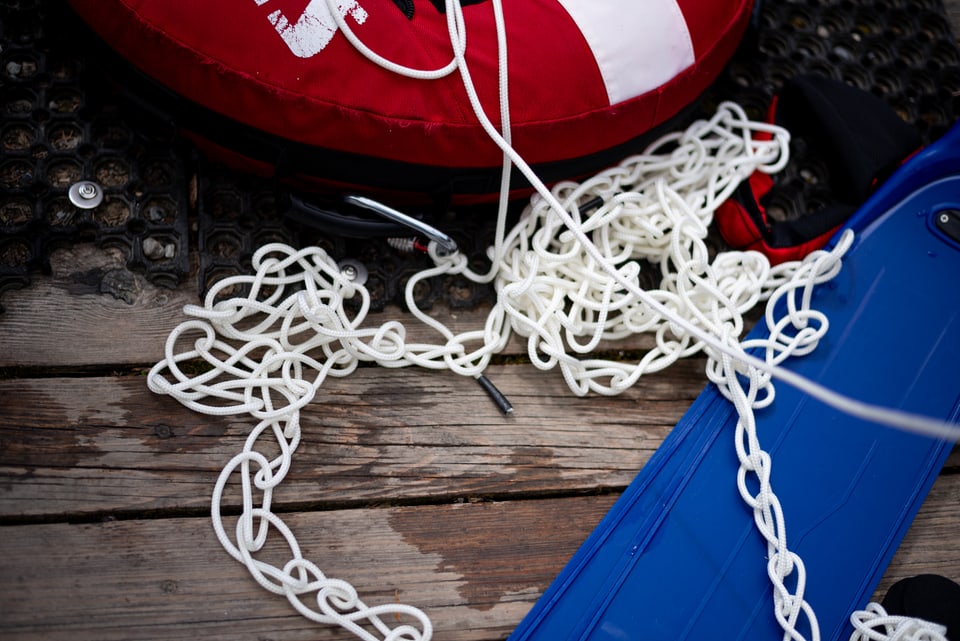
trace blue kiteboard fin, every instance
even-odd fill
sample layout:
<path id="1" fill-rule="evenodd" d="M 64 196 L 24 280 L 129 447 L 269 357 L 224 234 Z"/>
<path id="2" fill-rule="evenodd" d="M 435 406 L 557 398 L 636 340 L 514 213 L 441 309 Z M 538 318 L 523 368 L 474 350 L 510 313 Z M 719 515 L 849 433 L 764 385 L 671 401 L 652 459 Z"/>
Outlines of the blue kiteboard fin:
<path id="1" fill-rule="evenodd" d="M 766 558 L 767 548 L 737 490 L 736 476 L 739 464 L 734 447 L 735 409 L 711 384 L 705 389 L 628 488 L 511 636 L 510 641 L 649 641 L 779 639 L 784 635 L 774 616 Z M 817 289 L 812 307 L 826 312 L 831 327 L 814 353 L 787 361 L 786 367 L 852 398 L 957 423 L 960 408 L 960 124 L 893 174 L 846 225 L 858 233 L 838 277 Z M 806 598 L 815 610 L 824 641 L 850 638 L 849 613 L 866 605 L 950 451 L 952 443 L 856 420 L 780 382 L 774 404 L 756 412 L 761 445 L 772 455 L 772 485 L 782 504 L 788 527 L 790 548 L 804 560 L 807 573 Z M 767 335 L 762 322 L 751 335 Z"/>

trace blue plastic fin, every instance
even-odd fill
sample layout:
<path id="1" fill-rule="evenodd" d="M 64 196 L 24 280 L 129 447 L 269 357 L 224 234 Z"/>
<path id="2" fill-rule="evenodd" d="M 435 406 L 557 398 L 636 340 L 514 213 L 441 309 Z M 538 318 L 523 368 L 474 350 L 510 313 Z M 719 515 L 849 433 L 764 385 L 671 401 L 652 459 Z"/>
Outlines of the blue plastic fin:
<path id="1" fill-rule="evenodd" d="M 738 461 L 734 448 L 735 410 L 711 384 L 701 394 L 670 435 L 511 636 L 511 641 L 648 641 L 780 639 L 784 633 L 775 620 L 766 560 L 767 548 L 736 488 Z M 915 156 L 895 173 L 847 223 L 858 235 L 837 278 L 816 290 L 814 307 L 827 313 L 831 328 L 814 353 L 788 361 L 786 367 L 855 399 L 956 422 L 960 409 L 960 244 L 936 224 L 944 212 L 960 211 L 960 126 L 956 126 L 934 145 Z M 803 559 L 807 570 L 806 598 L 816 611 L 823 640 L 850 638 L 849 614 L 867 603 L 951 449 L 951 443 L 855 420 L 779 382 L 774 405 L 757 412 L 759 439 L 772 458 L 772 485 L 784 508 L 789 547 Z M 762 322 L 752 335 L 767 334 Z"/>

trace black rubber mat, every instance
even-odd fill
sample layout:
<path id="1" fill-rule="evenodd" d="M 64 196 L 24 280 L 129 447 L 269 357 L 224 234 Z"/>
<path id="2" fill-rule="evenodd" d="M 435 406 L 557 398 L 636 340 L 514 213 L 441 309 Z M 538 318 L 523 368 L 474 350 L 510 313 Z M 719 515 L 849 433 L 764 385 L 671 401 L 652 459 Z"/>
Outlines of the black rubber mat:
<path id="1" fill-rule="evenodd" d="M 0 10 L 0 147 L 0 291 L 29 283 L 30 273 L 49 270 L 49 252 L 60 246 L 86 241 L 120 247 L 126 252 L 129 267 L 145 273 L 154 283 L 173 287 L 189 272 L 187 180 L 190 176 L 181 151 L 169 136 L 157 138 L 157 130 L 141 126 L 116 100 L 113 89 L 97 68 L 70 46 L 70 25 L 54 24 L 43 2 L 4 2 Z M 69 197 L 70 187 L 84 180 L 94 182 L 103 202 L 93 208 L 77 207 Z"/>
<path id="2" fill-rule="evenodd" d="M 713 99 L 736 99 L 753 119 L 764 119 L 771 101 L 787 81 L 800 74 L 814 74 L 829 77 L 870 92 L 884 100 L 904 121 L 915 126 L 925 145 L 943 135 L 960 115 L 960 49 L 941 0 L 824 0 L 777 2 L 765 0 L 756 17 L 756 28 L 750 41 L 745 43 L 713 90 Z M 802 137 L 792 139 L 791 163 L 775 177 L 779 190 L 769 214 L 783 218 L 796 218 L 816 211 L 829 199 L 830 177 L 823 160 L 810 151 Z"/>
<path id="3" fill-rule="evenodd" d="M 402 300 L 406 279 L 429 263 L 422 253 L 399 251 L 385 239 L 344 238 L 334 229 L 315 229 L 287 219 L 291 199 L 272 182 L 252 179 L 203 162 L 188 146 L 175 138 L 168 123 L 146 114 L 111 82 L 82 32 L 51 0 L 0 0 L 0 295 L 9 288 L 27 286 L 33 273 L 48 271 L 51 250 L 80 241 L 122 248 L 130 266 L 158 285 L 175 286 L 190 274 L 190 250 L 198 250 L 201 295 L 218 277 L 247 271 L 253 252 L 265 242 L 280 241 L 298 246 L 319 242 L 338 260 L 354 261 L 366 268 L 374 309 Z M 772 98 L 786 80 L 800 73 L 816 73 L 842 80 L 880 96 L 929 143 L 947 130 L 960 113 L 960 52 L 940 0 L 815 0 L 766 2 L 759 7 L 753 32 L 699 108 L 708 114 L 719 100 L 736 100 L 755 118 L 762 119 Z M 795 218 L 816 209 L 829 182 L 823 163 L 795 139 L 792 163 L 775 179 L 786 191 L 776 215 Z M 473 210 L 441 214 L 435 223 L 455 239 L 478 269 L 484 269 L 485 249 L 493 235 L 493 208 L 489 212 Z M 457 307 L 469 307 L 494 299 L 490 288 L 455 277 L 421 287 L 415 297 L 425 308 L 440 300 Z M 70 188 L 86 179 L 102 189 L 103 203 L 88 210 L 70 202 Z"/>
<path id="4" fill-rule="evenodd" d="M 323 247 L 334 259 L 361 265 L 365 276 L 364 286 L 370 291 L 372 311 L 378 311 L 391 301 L 403 306 L 406 283 L 410 276 L 433 265 L 428 256 L 411 247 L 414 235 L 402 235 L 391 238 L 353 238 L 293 222 L 287 214 L 291 209 L 290 198 L 269 181 L 242 176 L 200 161 L 199 166 L 198 238 L 200 259 L 200 291 L 204 292 L 221 277 L 247 272 L 254 252 L 269 242 L 281 242 L 301 248 L 311 244 Z M 486 250 L 493 235 L 493 218 L 471 211 L 451 214 L 442 221 L 443 230 L 456 241 L 460 251 L 468 255 L 474 268 L 479 271 L 487 271 Z M 439 299 L 456 308 L 469 308 L 495 298 L 491 287 L 476 284 L 460 275 L 420 282 L 414 296 L 418 306 L 427 310 Z"/>

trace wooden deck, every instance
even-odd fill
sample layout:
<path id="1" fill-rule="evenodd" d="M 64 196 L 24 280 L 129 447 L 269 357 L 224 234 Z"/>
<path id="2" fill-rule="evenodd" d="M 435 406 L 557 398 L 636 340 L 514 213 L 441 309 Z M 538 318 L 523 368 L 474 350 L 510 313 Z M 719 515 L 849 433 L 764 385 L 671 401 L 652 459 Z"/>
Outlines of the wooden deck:
<path id="1" fill-rule="evenodd" d="M 57 641 L 205 638 L 209 640 L 341 640 L 352 636 L 306 621 L 283 598 L 267 593 L 219 545 L 209 523 L 209 497 L 222 466 L 239 450 L 251 426 L 249 419 L 203 417 L 147 390 L 144 370 L 161 358 L 165 336 L 182 320 L 182 305 L 198 301 L 194 278 L 175 290 L 160 289 L 129 273 L 133 303 L 99 292 L 105 275 L 126 270 L 119 254 L 82 245 L 55 253 L 50 276 L 36 276 L 30 288 L 4 293 L 5 312 L 0 317 L 0 629 L 2 639 Z M 306 556 L 330 575 L 350 580 L 368 603 L 401 601 L 423 607 L 434 620 L 437 641 L 493 641 L 507 636 L 704 387 L 703 359 L 692 359 L 645 379 L 621 397 L 574 398 L 556 372 L 544 373 L 519 362 L 497 365 L 489 373 L 517 410 L 505 419 L 476 384 L 447 373 L 363 368 L 347 379 L 330 380 L 304 414 L 304 440 L 273 506 L 293 528 Z M 898 578 L 932 571 L 960 581 L 960 457 L 954 451 L 878 588 L 880 596 Z M 479 325 L 485 311 L 445 313 L 458 328 Z M 960 19 L 960 1 L 950 3 L 955 27 Z"/>

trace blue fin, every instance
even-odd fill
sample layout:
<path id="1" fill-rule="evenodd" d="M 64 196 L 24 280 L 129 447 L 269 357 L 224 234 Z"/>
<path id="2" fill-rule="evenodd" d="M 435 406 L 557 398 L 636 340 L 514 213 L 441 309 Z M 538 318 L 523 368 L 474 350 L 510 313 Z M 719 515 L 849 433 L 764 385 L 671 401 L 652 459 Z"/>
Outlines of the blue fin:
<path id="1" fill-rule="evenodd" d="M 617 641 L 779 639 L 784 635 L 774 617 L 770 584 L 766 572 L 766 543 L 755 530 L 752 512 L 740 499 L 735 479 L 739 465 L 734 448 L 735 410 L 711 384 L 701 394 L 655 454 L 511 636 L 510 641 Z M 814 307 L 827 313 L 831 328 L 814 353 L 788 361 L 786 367 L 852 398 L 956 422 L 960 413 L 960 239 L 950 238 L 949 217 L 960 226 L 960 124 L 897 170 L 847 223 L 858 233 L 839 276 L 816 291 Z M 803 559 L 807 570 L 806 598 L 817 614 L 823 640 L 850 638 L 849 614 L 865 606 L 953 446 L 948 442 L 879 426 L 844 415 L 780 382 L 774 405 L 757 412 L 759 438 L 772 457 L 772 485 L 784 507 L 789 547 Z"/>

